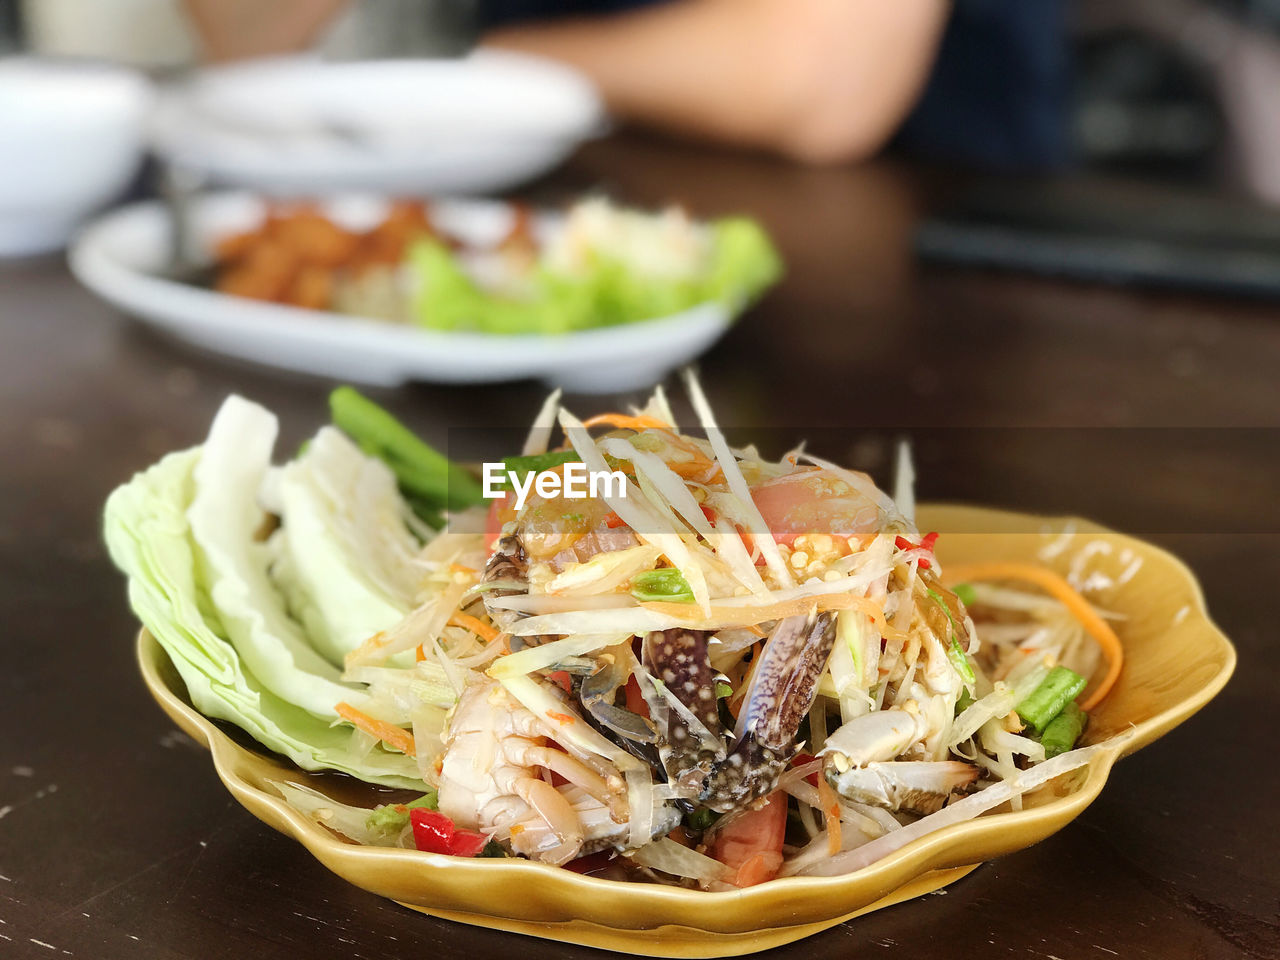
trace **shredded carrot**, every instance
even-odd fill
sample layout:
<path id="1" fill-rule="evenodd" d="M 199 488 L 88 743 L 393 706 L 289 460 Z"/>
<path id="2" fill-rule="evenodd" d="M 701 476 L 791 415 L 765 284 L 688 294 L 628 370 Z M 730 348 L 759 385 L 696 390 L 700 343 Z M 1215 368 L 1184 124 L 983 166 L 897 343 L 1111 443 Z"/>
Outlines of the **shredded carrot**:
<path id="1" fill-rule="evenodd" d="M 571 715 L 552 711 L 548 711 L 547 716 L 551 719 L 556 721 L 563 726 L 571 725 L 575 722 L 575 718 Z"/>
<path id="2" fill-rule="evenodd" d="M 337 714 L 358 728 L 383 741 L 389 745 L 407 755 L 413 756 L 417 750 L 412 734 L 401 728 L 372 717 L 343 701 L 334 707 Z"/>
<path id="3" fill-rule="evenodd" d="M 992 562 L 946 567 L 946 578 L 949 584 L 980 580 L 1012 579 L 1033 583 L 1043 589 L 1066 606 L 1098 643 L 1107 662 L 1107 669 L 1102 678 L 1080 706 L 1087 711 L 1097 705 L 1111 690 L 1119 677 L 1124 659 L 1123 647 L 1114 631 L 1094 610 L 1087 600 L 1082 596 L 1062 577 L 1048 568 L 1015 562 Z"/>
<path id="4" fill-rule="evenodd" d="M 842 837 L 842 824 L 839 805 L 835 792 L 823 775 L 819 774 L 817 785 L 819 800 L 824 817 L 828 836 L 828 856 L 834 856 L 841 852 L 843 846 Z"/>
<path id="5" fill-rule="evenodd" d="M 465 574 L 474 575 L 477 571 L 473 568 L 457 563 L 450 563 L 449 568 L 452 573 L 459 574 Z"/>
<path id="6" fill-rule="evenodd" d="M 422 662 L 426 660 L 427 656 L 425 645 L 421 644 L 416 648 L 415 659 L 416 662 Z"/>
<path id="7" fill-rule="evenodd" d="M 585 427 L 589 428 L 600 425 L 609 425 L 615 427 L 640 431 L 648 429 L 668 429 L 670 425 L 656 418 L 642 415 L 634 416 L 617 413 L 604 413 L 591 417 L 582 423 Z"/>
<path id="8" fill-rule="evenodd" d="M 766 636 L 766 632 L 757 624 L 751 624 L 743 628 L 754 635 L 762 638 Z"/>
<path id="9" fill-rule="evenodd" d="M 484 639 L 491 642 L 497 638 L 500 633 L 497 629 L 473 616 L 456 611 L 449 619 L 449 624 L 467 629 Z"/>

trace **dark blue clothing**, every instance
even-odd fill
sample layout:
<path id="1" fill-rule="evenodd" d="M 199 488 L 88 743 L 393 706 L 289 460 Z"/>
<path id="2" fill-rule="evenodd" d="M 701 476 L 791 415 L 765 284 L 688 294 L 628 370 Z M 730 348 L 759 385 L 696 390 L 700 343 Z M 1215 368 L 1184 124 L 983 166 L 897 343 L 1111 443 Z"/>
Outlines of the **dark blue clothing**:
<path id="1" fill-rule="evenodd" d="M 914 154 L 996 170 L 1032 170 L 1061 165 L 1069 158 L 1068 117 L 1070 90 L 1070 65 L 1065 24 L 1065 0 L 956 0 L 926 91 L 896 137 L 897 144 Z M 479 0 L 481 28 L 535 19 L 616 12 L 664 0 Z"/>
<path id="2" fill-rule="evenodd" d="M 1040 169 L 1062 165 L 1069 156 L 1070 62 L 1063 0 L 957 0 L 924 94 L 898 134 L 897 141 L 910 150 L 933 157 L 996 170 Z"/>

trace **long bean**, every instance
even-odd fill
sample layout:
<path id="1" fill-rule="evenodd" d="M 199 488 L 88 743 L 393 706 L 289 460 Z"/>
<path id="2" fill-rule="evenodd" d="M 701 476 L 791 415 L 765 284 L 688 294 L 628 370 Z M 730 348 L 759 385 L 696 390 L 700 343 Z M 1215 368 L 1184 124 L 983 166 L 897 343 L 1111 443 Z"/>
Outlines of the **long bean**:
<path id="1" fill-rule="evenodd" d="M 479 504 L 483 499 L 483 491 L 479 483 L 469 472 L 426 444 L 388 412 L 349 386 L 336 388 L 330 395 L 330 408 L 333 422 L 354 440 L 363 451 L 384 461 L 393 471 L 401 488 L 421 515 L 424 511 L 447 509 L 456 510 Z"/>
<path id="2" fill-rule="evenodd" d="M 1014 708 L 1025 723 L 1039 733 L 1084 689 L 1087 680 L 1068 668 L 1055 666 L 1033 692 Z"/>
<path id="3" fill-rule="evenodd" d="M 1088 716 L 1074 701 L 1070 701 L 1054 719 L 1047 724 L 1041 737 L 1041 743 L 1045 750 L 1046 759 L 1054 757 L 1071 749 L 1080 737 L 1087 722 Z"/>

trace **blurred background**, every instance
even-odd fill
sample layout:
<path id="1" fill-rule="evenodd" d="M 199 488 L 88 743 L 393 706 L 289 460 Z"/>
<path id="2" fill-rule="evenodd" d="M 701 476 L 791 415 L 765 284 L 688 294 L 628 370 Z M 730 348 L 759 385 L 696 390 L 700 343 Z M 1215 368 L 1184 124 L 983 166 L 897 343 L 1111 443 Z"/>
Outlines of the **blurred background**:
<path id="1" fill-rule="evenodd" d="M 10 88 L 8 185 L 0 191 L 0 248 L 16 253 L 59 245 L 89 213 L 122 196 L 166 192 L 162 169 L 141 180 L 124 177 L 126 146 L 135 164 L 147 147 L 176 173 L 167 192 L 226 184 L 294 198 L 353 188 L 405 195 L 498 194 L 535 179 L 613 125 L 820 166 L 847 165 L 882 155 L 902 157 L 956 185 L 913 234 L 917 254 L 936 261 L 1275 296 L 1279 291 L 1280 200 L 1280 2 L 1273 0 L 912 0 L 902 4 L 696 0 L 291 0 L 266 6 L 235 0 L 0 0 L 0 48 L 10 55 L 0 92 Z M 119 152 L 117 164 L 78 175 L 55 142 L 21 151 L 23 112 L 38 115 L 36 139 L 82 123 L 71 98 L 35 98 L 36 72 L 67 73 L 86 63 L 127 68 L 149 83 L 132 101 L 97 110 L 98 141 L 85 130 L 76 145 Z M 500 58 L 455 74 L 325 69 L 323 65 L 436 62 L 475 50 L 529 55 L 567 69 L 583 86 L 576 103 L 545 98 L 548 77 L 526 77 Z M 212 66 L 283 55 L 288 66 L 273 73 Z M 37 215 L 24 175 L 53 193 Z M 504 164 L 470 148 L 483 141 L 508 153 Z"/>
<path id="2" fill-rule="evenodd" d="M 208 398 L 247 382 L 295 404 L 333 380 L 411 389 L 402 402 L 449 408 L 452 423 L 521 421 L 545 382 L 585 394 L 639 391 L 698 358 L 738 424 L 799 434 L 849 426 L 1028 426 L 1273 426 L 1274 302 L 1280 284 L 1280 0 L 904 0 L 900 3 L 757 0 L 196 0 L 0 0 L 0 246 L 15 262 L 0 278 L 7 317 L 73 314 L 112 340 L 88 358 L 122 388 L 136 348 L 156 349 L 165 384 L 211 378 Z M 1173 503 L 1216 489 L 1206 457 L 1185 494 L 1126 487 L 1124 516 L 1188 515 Z M 68 245 L 71 275 L 113 309 L 79 307 L 66 276 L 37 255 Z M 1214 507 L 1195 527 L 1238 524 L 1239 510 L 1204 496 Z M 776 376 L 797 384 L 781 405 L 752 385 Z M 430 392 L 426 383 L 476 385 L 465 393 Z M 1062 507 L 1079 509 L 1074 482 L 1063 482 Z"/>
<path id="3" fill-rule="evenodd" d="M 1009 169 L 1057 166 L 1200 184 L 1210 183 L 1269 202 L 1280 202 L 1280 115 L 1272 99 L 1280 83 L 1280 3 L 1275 0 L 959 0 L 955 4 L 921 3 L 916 24 L 881 24 L 908 34 L 904 60 L 920 47 L 919 61 L 929 79 L 917 106 L 904 112 L 894 145 L 936 159 Z M 606 17 L 625 7 L 654 7 L 660 4 L 550 0 L 544 3 L 473 0 L 293 0 L 273 6 L 275 13 L 251 12 L 253 5 L 186 0 L 3 0 L 0 4 L 0 50 L 125 63 L 162 78 L 173 77 L 205 60 L 312 49 L 335 59 L 425 57 L 458 54 L 485 40 L 550 51 L 590 69 L 599 66 L 565 39 L 515 35 L 511 25 L 555 25 L 566 17 Z M 875 108 L 876 93 L 871 90 L 863 103 L 851 95 L 844 104 L 850 115 Z M 705 78 L 719 65 L 708 57 L 696 67 Z M 605 24 L 645 31 L 653 24 L 639 20 L 632 24 Z M 816 61 L 827 55 L 816 41 L 808 55 Z M 946 20 L 937 48 L 933 35 Z M 960 127 L 977 126 L 967 138 Z M 946 120 L 932 115 L 946 108 Z"/>

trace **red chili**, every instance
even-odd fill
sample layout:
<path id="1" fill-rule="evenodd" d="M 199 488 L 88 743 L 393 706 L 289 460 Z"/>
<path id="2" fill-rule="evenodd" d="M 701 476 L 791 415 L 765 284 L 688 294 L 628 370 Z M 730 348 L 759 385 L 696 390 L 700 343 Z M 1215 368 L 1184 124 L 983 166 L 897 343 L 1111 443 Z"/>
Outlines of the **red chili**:
<path id="1" fill-rule="evenodd" d="M 458 829 L 449 817 L 425 808 L 415 808 L 410 811 L 410 819 L 413 830 L 416 848 L 423 851 L 455 856 L 476 857 L 489 841 L 485 835 L 474 831 Z"/>
<path id="2" fill-rule="evenodd" d="M 450 853 L 451 840 L 456 830 L 452 820 L 443 814 L 423 808 L 415 808 L 410 813 L 410 820 L 413 828 L 415 844 L 419 850 L 445 854 Z"/>
<path id="3" fill-rule="evenodd" d="M 607 528 L 614 529 L 626 525 L 624 521 L 614 512 L 610 512 L 604 519 Z"/>
<path id="4" fill-rule="evenodd" d="M 456 830 L 453 836 L 451 844 L 451 854 L 455 856 L 472 858 L 477 857 L 488 843 L 488 839 L 483 833 L 467 830 Z"/>
<path id="5" fill-rule="evenodd" d="M 910 550 L 919 549 L 932 552 L 939 536 L 938 532 L 931 532 L 922 537 L 919 544 L 915 544 L 903 536 L 895 536 L 895 546 L 902 550 Z M 921 557 L 917 562 L 920 567 L 927 570 L 931 568 L 929 559 Z"/>

